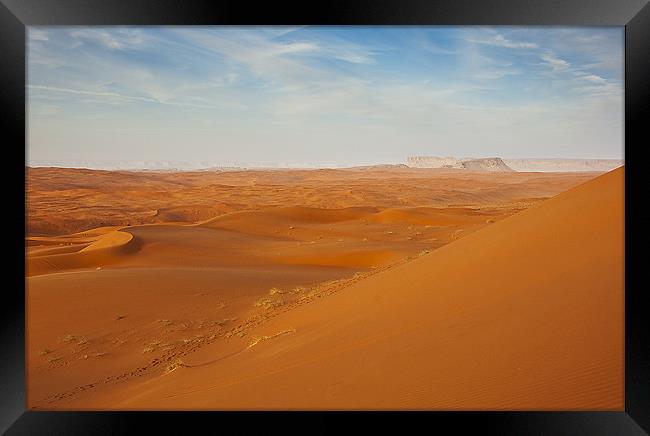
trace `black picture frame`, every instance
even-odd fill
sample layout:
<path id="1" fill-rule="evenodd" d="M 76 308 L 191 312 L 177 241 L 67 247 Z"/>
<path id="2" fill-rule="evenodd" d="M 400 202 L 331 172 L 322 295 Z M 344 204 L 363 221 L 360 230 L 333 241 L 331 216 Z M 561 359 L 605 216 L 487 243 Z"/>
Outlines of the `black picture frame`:
<path id="1" fill-rule="evenodd" d="M 282 424 L 277 420 L 289 418 L 286 413 L 181 412 L 26 412 L 25 379 L 25 283 L 23 251 L 25 247 L 25 161 L 21 162 L 25 148 L 25 43 L 26 25 L 98 25 L 285 24 L 440 25 L 607 25 L 625 26 L 625 236 L 625 411 L 615 412 L 469 412 L 358 413 L 387 431 L 397 417 L 406 418 L 415 425 L 434 430 L 453 427 L 455 433 L 470 429 L 499 434 L 635 435 L 650 432 L 650 369 L 647 308 L 644 297 L 643 277 L 645 262 L 641 252 L 648 244 L 649 219 L 643 215 L 643 200 L 649 198 L 642 165 L 644 148 L 650 142 L 643 136 L 650 96 L 650 6 L 647 0 L 494 0 L 490 1 L 360 0 L 314 1 L 297 4 L 272 2 L 251 3 L 231 0 L 204 1 L 162 0 L 0 0 L 0 114 L 4 124 L 4 151 L 11 150 L 13 157 L 5 159 L 3 168 L 10 227 L 4 244 L 12 264 L 7 267 L 2 307 L 0 349 L 0 431 L 10 434 L 113 434 L 150 432 L 157 428 L 167 433 L 180 429 L 204 428 L 211 432 L 225 431 L 225 421 L 237 420 L 238 431 L 248 433 L 253 425 L 270 431 Z M 299 414 L 299 418 L 310 418 L 309 428 L 337 430 L 341 427 L 333 417 L 350 416 L 350 413 L 309 412 Z"/>

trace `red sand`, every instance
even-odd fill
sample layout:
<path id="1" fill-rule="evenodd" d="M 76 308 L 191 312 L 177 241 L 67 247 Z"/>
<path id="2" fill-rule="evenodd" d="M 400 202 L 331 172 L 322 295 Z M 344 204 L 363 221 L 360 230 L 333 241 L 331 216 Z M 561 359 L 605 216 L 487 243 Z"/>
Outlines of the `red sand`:
<path id="1" fill-rule="evenodd" d="M 84 170 L 31 169 L 28 250 L 28 401 L 30 408 L 51 409 L 396 409 L 623 409 L 623 168 L 571 189 L 596 174 L 472 173 L 397 169 L 376 171 L 348 170 L 170 174 L 102 173 L 95 180 Z M 161 213 L 146 215 L 141 211 L 160 206 L 166 195 L 176 223 L 162 222 Z M 192 210 L 221 215 L 192 220 Z M 57 228 L 79 233 L 53 237 Z M 86 230 L 100 223 L 114 227 Z M 130 227 L 120 228 L 123 220 L 132 220 Z"/>

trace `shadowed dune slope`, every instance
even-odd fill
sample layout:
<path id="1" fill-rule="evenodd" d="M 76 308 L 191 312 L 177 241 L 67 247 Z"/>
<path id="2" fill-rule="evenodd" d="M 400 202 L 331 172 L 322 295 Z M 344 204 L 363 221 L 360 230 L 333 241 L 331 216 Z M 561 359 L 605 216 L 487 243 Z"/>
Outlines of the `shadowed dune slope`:
<path id="1" fill-rule="evenodd" d="M 258 219 L 262 219 L 266 221 L 286 221 L 314 223 L 332 223 L 350 220 L 360 219 L 370 214 L 378 212 L 378 208 L 370 207 L 353 207 L 338 209 L 328 209 L 308 207 L 282 207 L 278 208 L 269 208 L 263 211 L 250 211 L 236 212 L 222 216 L 218 216 L 201 224 L 206 226 L 245 220 L 248 218 Z"/>
<path id="2" fill-rule="evenodd" d="M 137 249 L 133 235 L 127 232 L 117 230 L 99 236 L 95 239 L 89 239 L 87 243 L 51 248 L 34 253 L 27 257 L 27 276 L 43 274 L 81 268 L 88 268 L 100 265 L 108 265 L 119 262 L 122 256 Z"/>
<path id="3" fill-rule="evenodd" d="M 369 277 L 336 294 L 275 317 L 252 333 L 250 347 L 231 357 L 215 361 L 215 350 L 207 347 L 185 360 L 185 366 L 152 381 L 127 387 L 103 398 L 85 398 L 83 404 L 123 408 L 237 408 L 304 409 L 316 408 L 489 409 L 623 409 L 623 191 L 624 168 L 619 168 L 403 265 Z"/>

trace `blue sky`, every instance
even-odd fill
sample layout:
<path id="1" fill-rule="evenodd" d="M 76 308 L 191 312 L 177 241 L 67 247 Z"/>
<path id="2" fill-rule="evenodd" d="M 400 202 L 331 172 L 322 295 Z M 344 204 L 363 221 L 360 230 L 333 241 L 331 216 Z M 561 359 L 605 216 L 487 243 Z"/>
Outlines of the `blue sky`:
<path id="1" fill-rule="evenodd" d="M 404 162 L 407 156 L 422 155 L 473 157 L 499 156 L 507 157 L 623 158 L 623 27 L 570 28 L 558 27 L 377 27 L 281 26 L 194 27 L 29 27 L 28 32 L 28 163 L 32 165 L 107 166 L 147 167 L 154 162 L 184 162 L 189 168 L 224 164 L 345 165 Z"/>

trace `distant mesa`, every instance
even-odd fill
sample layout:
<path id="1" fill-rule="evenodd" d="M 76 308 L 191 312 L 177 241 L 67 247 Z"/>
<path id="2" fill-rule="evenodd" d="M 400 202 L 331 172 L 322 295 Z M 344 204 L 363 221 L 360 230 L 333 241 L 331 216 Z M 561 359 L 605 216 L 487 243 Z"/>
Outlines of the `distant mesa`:
<path id="1" fill-rule="evenodd" d="M 552 158 L 527 158 L 517 159 L 485 158 L 480 159 L 468 157 L 464 158 L 446 157 L 416 156 L 407 158 L 407 166 L 413 168 L 435 168 L 464 169 L 474 171 L 493 171 L 502 172 L 509 171 L 532 172 L 608 172 L 623 165 L 625 160 L 617 159 L 574 159 Z"/>
<path id="2" fill-rule="evenodd" d="M 504 163 L 503 159 L 496 157 L 492 158 L 486 158 L 469 160 L 461 162 L 460 165 L 463 169 L 474 171 L 508 172 L 513 172 L 514 170 Z"/>
<path id="3" fill-rule="evenodd" d="M 459 169 L 473 171 L 504 172 L 513 172 L 514 170 L 507 165 L 502 159 L 497 157 L 485 158 L 478 158 L 428 157 L 409 157 L 407 160 L 407 166 L 417 168 L 438 168 Z"/>
<path id="4" fill-rule="evenodd" d="M 398 169 L 409 168 L 409 166 L 404 164 L 377 164 L 375 165 L 366 165 L 349 167 L 343 169 L 362 170 L 372 170 L 393 169 Z"/>

